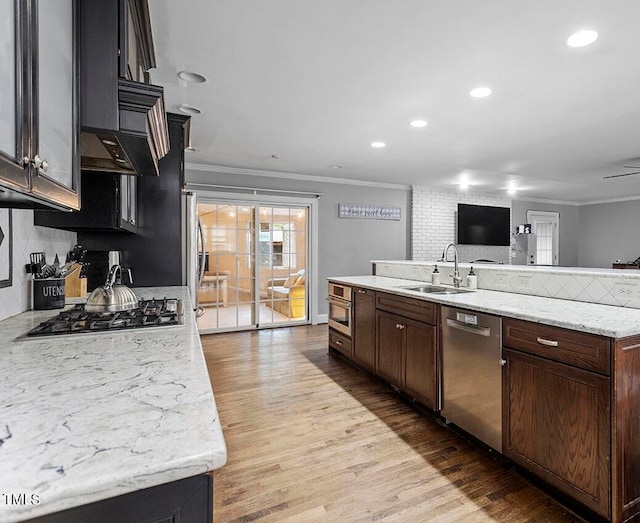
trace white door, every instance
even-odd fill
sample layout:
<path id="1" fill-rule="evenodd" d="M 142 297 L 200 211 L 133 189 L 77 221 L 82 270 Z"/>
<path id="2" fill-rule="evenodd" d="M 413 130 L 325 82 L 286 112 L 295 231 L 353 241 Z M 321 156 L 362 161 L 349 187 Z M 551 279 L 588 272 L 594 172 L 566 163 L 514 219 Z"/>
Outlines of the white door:
<path id="1" fill-rule="evenodd" d="M 527 210 L 527 223 L 532 224 L 532 233 L 536 234 L 537 246 L 537 256 L 536 263 L 539 265 L 558 265 L 559 261 L 559 212 Z"/>

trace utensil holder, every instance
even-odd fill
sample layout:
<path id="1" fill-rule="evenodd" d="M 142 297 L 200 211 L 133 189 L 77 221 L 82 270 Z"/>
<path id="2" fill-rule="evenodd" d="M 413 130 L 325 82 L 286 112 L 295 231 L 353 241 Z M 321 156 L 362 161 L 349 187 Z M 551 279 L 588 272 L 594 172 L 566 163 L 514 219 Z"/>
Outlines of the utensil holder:
<path id="1" fill-rule="evenodd" d="M 45 279 L 33 279 L 33 310 L 47 310 L 64 308 L 65 304 L 65 278 L 49 278 Z"/>

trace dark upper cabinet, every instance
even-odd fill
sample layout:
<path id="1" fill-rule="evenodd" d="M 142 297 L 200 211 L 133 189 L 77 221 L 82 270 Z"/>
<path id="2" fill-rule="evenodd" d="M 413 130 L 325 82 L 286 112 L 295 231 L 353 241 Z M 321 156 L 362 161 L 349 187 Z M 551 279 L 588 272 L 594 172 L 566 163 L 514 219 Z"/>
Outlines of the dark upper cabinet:
<path id="1" fill-rule="evenodd" d="M 107 171 L 133 175 L 159 175 L 158 162 L 169 152 L 169 139 L 162 87 L 149 84 L 148 70 L 155 66 L 155 62 L 147 0 L 82 0 L 80 8 L 81 118 L 82 132 L 80 141 L 83 170 Z"/>
<path id="2" fill-rule="evenodd" d="M 0 90 L 0 206 L 22 208 L 52 207 L 76 210 L 79 206 L 79 164 L 78 160 L 79 124 L 78 46 L 76 41 L 78 18 L 78 0 L 22 1 L 0 0 L 0 18 L 3 28 L 0 32 Z"/>
<path id="3" fill-rule="evenodd" d="M 64 212 L 52 210 L 35 210 L 34 215 L 34 225 L 73 231 L 115 231 L 137 233 L 137 177 L 115 173 L 100 173 L 85 171 L 82 175 L 82 189 L 81 209 L 76 212 Z"/>

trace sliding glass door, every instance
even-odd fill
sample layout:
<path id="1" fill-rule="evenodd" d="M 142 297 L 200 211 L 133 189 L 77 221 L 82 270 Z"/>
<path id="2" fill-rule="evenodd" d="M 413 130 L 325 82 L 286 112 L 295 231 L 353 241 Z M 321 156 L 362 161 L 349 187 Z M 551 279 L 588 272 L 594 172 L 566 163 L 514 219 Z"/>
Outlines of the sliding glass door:
<path id="1" fill-rule="evenodd" d="M 308 253 L 308 207 L 259 205 L 254 202 L 220 202 L 201 200 L 198 204 L 198 214 L 204 229 L 205 272 L 199 291 L 199 302 L 203 311 L 198 320 L 198 327 L 201 333 L 273 327 L 308 322 L 308 290 L 306 268 Z"/>

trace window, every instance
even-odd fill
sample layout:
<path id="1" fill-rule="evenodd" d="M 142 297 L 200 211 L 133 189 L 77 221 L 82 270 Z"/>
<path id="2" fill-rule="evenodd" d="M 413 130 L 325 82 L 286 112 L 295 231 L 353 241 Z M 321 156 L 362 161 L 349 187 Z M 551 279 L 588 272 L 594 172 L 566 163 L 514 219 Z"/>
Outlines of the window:
<path id="1" fill-rule="evenodd" d="M 269 230 L 269 223 L 261 222 L 260 226 L 259 241 L 260 264 L 262 267 L 283 268 L 293 268 L 297 267 L 296 261 L 295 244 L 295 232 L 289 223 L 273 223 L 273 230 Z"/>

